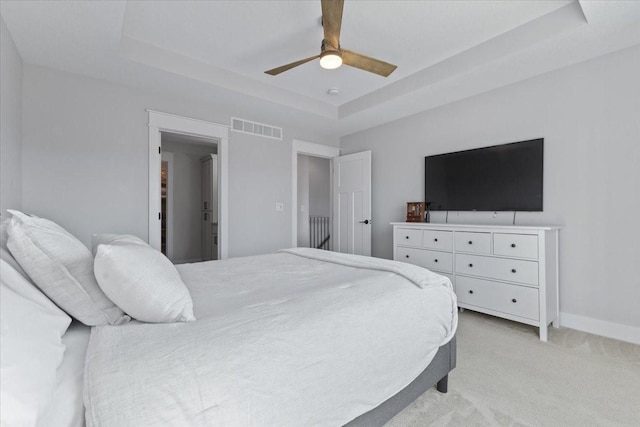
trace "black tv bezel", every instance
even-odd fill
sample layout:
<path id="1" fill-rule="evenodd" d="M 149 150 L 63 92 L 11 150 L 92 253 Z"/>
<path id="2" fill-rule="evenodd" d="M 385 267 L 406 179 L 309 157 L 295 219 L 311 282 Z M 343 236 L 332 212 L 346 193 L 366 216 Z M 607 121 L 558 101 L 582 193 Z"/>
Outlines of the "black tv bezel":
<path id="1" fill-rule="evenodd" d="M 437 208 L 430 206 L 427 208 L 432 211 L 450 211 L 473 212 L 543 212 L 544 206 L 544 138 L 535 138 L 532 139 L 514 142 L 475 148 L 466 150 L 462 150 L 426 156 L 424 162 L 425 167 L 424 172 L 424 185 L 425 203 L 431 203 L 427 198 L 427 161 L 431 158 L 443 157 L 468 152 L 490 150 L 495 148 L 518 144 L 539 142 L 541 145 L 541 154 L 542 160 L 540 163 L 540 195 L 541 193 L 539 209 L 533 210 L 525 209 L 527 210 L 509 208 L 487 209 L 483 208 L 473 209 L 459 209 L 456 207 L 450 207 Z"/>

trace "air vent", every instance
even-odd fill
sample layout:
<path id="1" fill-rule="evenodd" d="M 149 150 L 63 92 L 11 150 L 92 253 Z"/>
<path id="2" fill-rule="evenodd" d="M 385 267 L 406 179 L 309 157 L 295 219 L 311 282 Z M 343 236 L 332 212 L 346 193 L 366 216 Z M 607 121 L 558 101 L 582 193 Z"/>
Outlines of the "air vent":
<path id="1" fill-rule="evenodd" d="M 233 131 L 262 136 L 268 138 L 282 140 L 282 128 L 260 123 L 250 121 L 243 119 L 232 117 L 231 119 L 232 125 L 231 127 Z"/>

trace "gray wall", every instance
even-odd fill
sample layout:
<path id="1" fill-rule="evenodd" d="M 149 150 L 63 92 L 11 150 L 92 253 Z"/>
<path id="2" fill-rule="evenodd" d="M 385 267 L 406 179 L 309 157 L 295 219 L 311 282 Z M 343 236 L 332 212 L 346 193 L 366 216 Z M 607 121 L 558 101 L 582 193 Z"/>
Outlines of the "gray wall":
<path id="1" fill-rule="evenodd" d="M 130 233 L 146 238 L 148 234 L 148 118 L 146 108 L 224 124 L 229 124 L 231 115 L 284 127 L 284 141 L 279 141 L 230 131 L 229 150 L 229 255 L 238 256 L 270 252 L 291 245 L 291 167 L 292 137 L 335 146 L 339 142 L 295 128 L 283 111 L 274 119 L 274 115 L 282 109 L 258 100 L 250 107 L 265 112 L 230 111 L 213 100 L 209 103 L 162 92 L 144 90 L 26 64 L 23 68 L 24 91 L 23 104 L 23 209 L 57 221 L 88 245 L 91 234 L 101 232 Z M 279 201 L 284 202 L 284 212 L 276 212 L 274 204 Z"/>
<path id="2" fill-rule="evenodd" d="M 330 216 L 331 206 L 330 159 L 309 156 L 309 215 L 314 216 Z"/>
<path id="3" fill-rule="evenodd" d="M 545 137 L 544 213 L 518 213 L 517 224 L 554 223 L 565 225 L 560 234 L 560 298 L 561 312 L 629 326 L 640 326 L 640 276 L 637 271 L 640 258 L 640 229 L 637 224 L 640 202 L 640 47 L 636 47 L 500 89 L 343 138 L 340 145 L 344 154 L 370 149 L 372 153 L 373 256 L 392 258 L 392 235 L 390 221 L 404 221 L 406 201 L 424 200 L 424 156 L 539 137 Z M 493 222 L 492 215 L 453 212 L 448 219 L 458 222 Z M 499 214 L 496 220 L 509 223 L 512 215 Z"/>
<path id="4" fill-rule="evenodd" d="M 0 74 L 0 212 L 4 212 L 7 208 L 22 209 L 22 96 L 22 60 L 6 27 L 0 16 L 0 62 L 2 66 Z"/>
<path id="5" fill-rule="evenodd" d="M 292 144 L 290 139 L 284 142 L 246 134 L 238 133 L 233 135 L 233 141 L 230 145 L 230 161 L 235 167 L 230 165 L 229 178 L 230 209 L 229 214 L 232 228 L 230 239 L 230 252 L 232 256 L 268 253 L 284 247 L 291 247 L 292 237 L 292 208 Z M 284 211 L 275 211 L 275 202 L 284 202 Z"/>

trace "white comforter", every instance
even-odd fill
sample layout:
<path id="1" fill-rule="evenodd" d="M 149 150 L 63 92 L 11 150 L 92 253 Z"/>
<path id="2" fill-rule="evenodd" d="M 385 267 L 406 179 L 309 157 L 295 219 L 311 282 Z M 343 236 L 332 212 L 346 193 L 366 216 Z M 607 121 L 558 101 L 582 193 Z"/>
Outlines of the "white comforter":
<path id="1" fill-rule="evenodd" d="M 102 326 L 93 328 L 87 355 L 85 374 L 85 405 L 88 426 L 138 426 L 161 425 L 198 426 L 339 426 L 374 408 L 409 384 L 430 363 L 438 348 L 454 336 L 457 323 L 456 300 L 448 279 L 411 265 L 313 250 L 297 250 L 275 254 L 177 266 L 192 294 L 197 321 L 190 323 L 158 324 L 131 323 L 119 326 Z"/>

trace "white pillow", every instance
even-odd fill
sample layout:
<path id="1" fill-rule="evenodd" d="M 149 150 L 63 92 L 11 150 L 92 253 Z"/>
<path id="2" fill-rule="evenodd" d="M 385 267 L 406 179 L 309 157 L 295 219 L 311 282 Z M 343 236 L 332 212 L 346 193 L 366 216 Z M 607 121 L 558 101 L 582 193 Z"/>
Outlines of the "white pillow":
<path id="1" fill-rule="evenodd" d="M 0 258 L 4 260 L 8 263 L 22 275 L 29 280 L 27 275 L 10 253 L 7 245 L 8 239 L 8 228 L 11 220 L 10 216 L 3 215 L 5 216 L 0 217 Z M 12 215 L 9 212 L 8 215 Z"/>
<path id="2" fill-rule="evenodd" d="M 8 228 L 8 246 L 12 255 L 35 283 L 50 299 L 72 316 L 87 325 L 96 325 L 117 324 L 130 320 L 102 291 L 97 284 L 93 271 L 93 258 L 90 252 L 80 241 L 54 222 L 42 218 L 32 217 L 18 211 L 10 210 L 13 215 Z"/>
<path id="3" fill-rule="evenodd" d="M 61 339 L 71 321 L 70 317 L 57 307 L 10 265 L 5 260 L 0 260 L 0 316 L 1 334 L 0 357 L 0 399 L 2 403 L 1 426 L 34 426 L 52 401 L 56 377 L 56 371 L 62 361 L 65 349 Z"/>
<path id="4" fill-rule="evenodd" d="M 96 255 L 98 246 L 101 244 L 110 244 L 117 240 L 121 243 L 127 242 L 133 244 L 139 244 L 144 246 L 148 246 L 148 244 L 137 236 L 126 234 L 122 234 L 103 233 L 99 234 L 92 234 L 92 252 L 94 256 Z"/>
<path id="5" fill-rule="evenodd" d="M 0 248 L 2 248 L 7 249 L 8 231 L 8 227 L 11 219 L 10 215 L 12 214 L 8 213 L 8 215 L 2 215 L 0 212 Z"/>
<path id="6" fill-rule="evenodd" d="M 99 285 L 108 297 L 133 318 L 141 321 L 154 323 L 184 321 L 194 321 L 193 303 L 189 292 L 173 264 L 160 252 L 144 244 L 132 243 L 127 235 L 121 239 L 115 239 L 109 244 L 100 244 L 97 249 L 94 265 L 95 274 Z"/>

